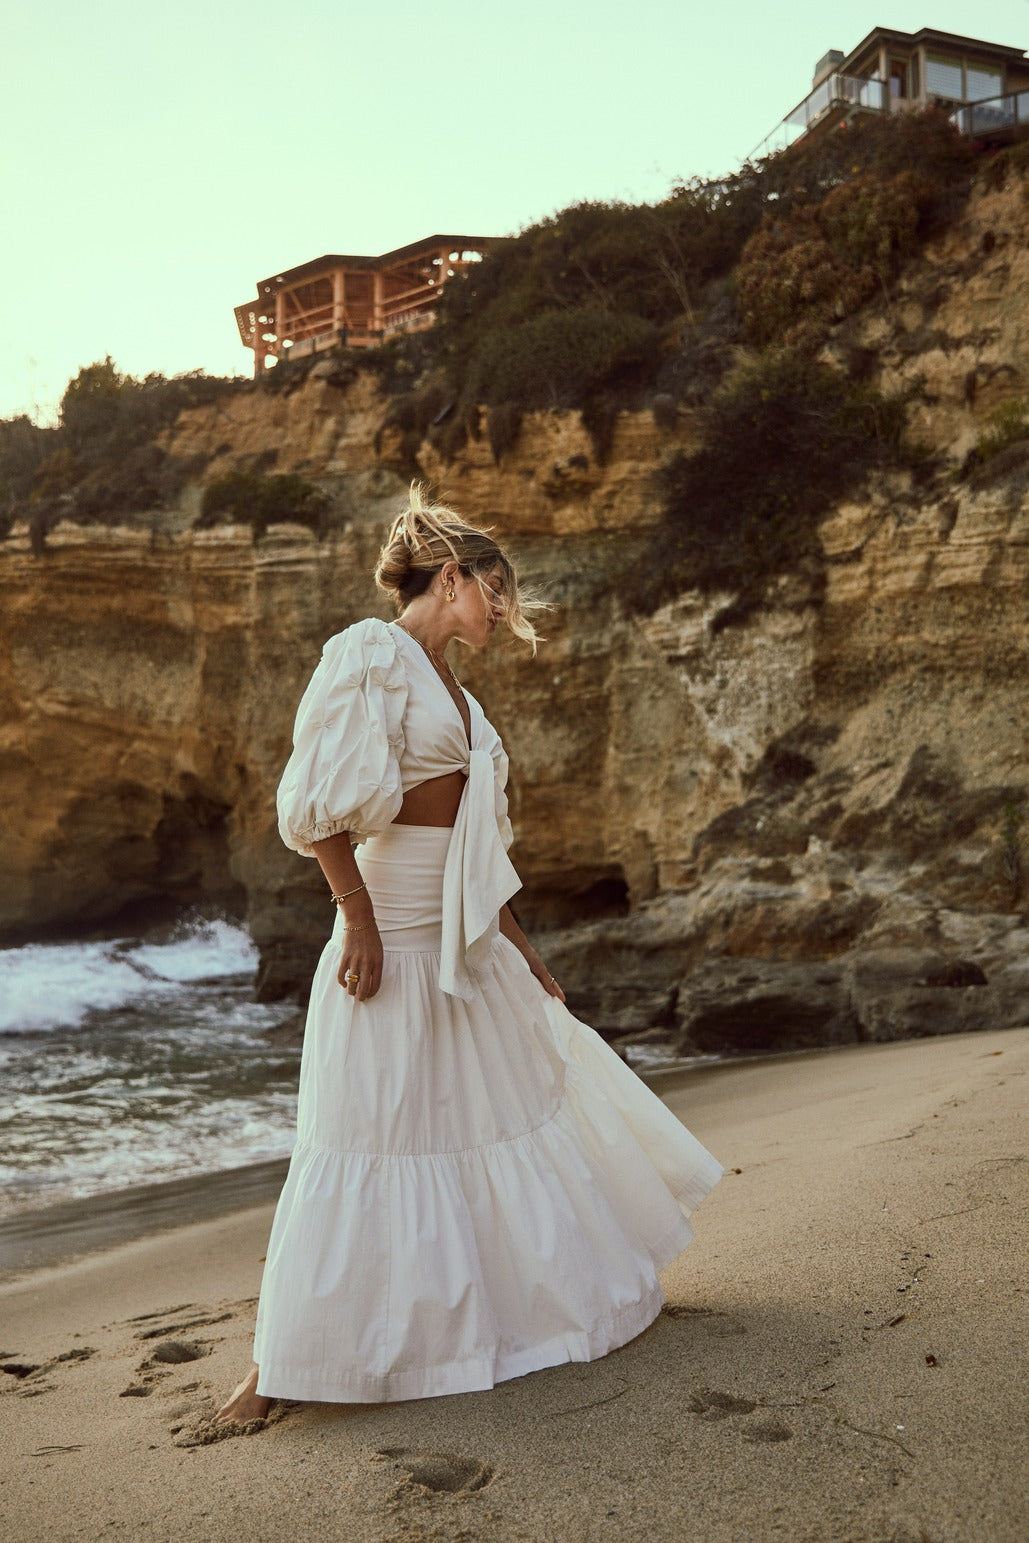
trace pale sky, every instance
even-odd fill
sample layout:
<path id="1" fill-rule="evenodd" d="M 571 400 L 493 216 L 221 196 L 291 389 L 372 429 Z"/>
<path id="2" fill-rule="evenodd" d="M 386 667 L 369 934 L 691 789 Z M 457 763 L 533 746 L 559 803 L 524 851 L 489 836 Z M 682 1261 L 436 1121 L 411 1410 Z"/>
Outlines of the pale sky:
<path id="1" fill-rule="evenodd" d="M 808 90 L 816 61 L 831 47 L 850 51 L 877 24 L 911 31 L 927 26 L 1029 48 L 1029 0 L 934 0 L 930 3 L 732 0 L 698 6 L 682 0 L 523 0 L 518 4 L 394 0 L 357 6 L 345 0 L 179 0 L 167 6 L 131 0 L 22 0 L 5 23 L 1 192 L 6 237 L 0 249 L 5 312 L 0 349 L 0 418 L 24 411 L 48 422 L 71 374 L 109 353 L 122 371 L 252 373 L 252 355 L 239 344 L 232 307 L 252 297 L 258 279 L 328 252 L 377 253 L 438 232 L 483 235 L 510 233 L 576 200 L 659 200 L 676 179 L 732 172 Z"/>

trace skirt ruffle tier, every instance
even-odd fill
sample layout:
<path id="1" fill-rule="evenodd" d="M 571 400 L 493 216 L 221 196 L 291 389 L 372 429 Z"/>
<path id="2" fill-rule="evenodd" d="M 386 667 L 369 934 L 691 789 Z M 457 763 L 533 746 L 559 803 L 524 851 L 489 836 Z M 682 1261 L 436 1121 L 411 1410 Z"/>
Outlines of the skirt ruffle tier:
<path id="1" fill-rule="evenodd" d="M 362 874 L 369 886 L 386 950 L 382 987 L 371 1001 L 356 1004 L 338 985 L 339 936 L 327 944 L 313 982 L 301 1071 L 297 1141 L 269 1244 L 255 1340 L 262 1395 L 310 1401 L 383 1402 L 486 1389 L 500 1381 L 561 1362 L 593 1360 L 631 1340 L 655 1318 L 663 1300 L 656 1274 L 691 1241 L 688 1216 L 721 1175 L 721 1166 L 601 1039 L 540 988 L 515 947 L 499 935 L 478 974 L 472 1002 L 445 995 L 438 985 L 442 877 L 449 831 L 396 825 L 359 849 Z"/>

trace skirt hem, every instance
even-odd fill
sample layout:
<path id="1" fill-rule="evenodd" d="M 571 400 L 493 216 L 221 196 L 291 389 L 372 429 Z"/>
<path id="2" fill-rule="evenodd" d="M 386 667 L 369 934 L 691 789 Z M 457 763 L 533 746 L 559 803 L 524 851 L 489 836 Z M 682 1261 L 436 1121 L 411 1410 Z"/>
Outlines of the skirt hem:
<path id="1" fill-rule="evenodd" d="M 380 1376 L 349 1371 L 332 1380 L 288 1366 L 271 1363 L 262 1366 L 257 1390 L 260 1396 L 309 1402 L 348 1403 L 386 1403 L 488 1390 L 498 1383 L 560 1364 L 593 1361 L 629 1343 L 647 1328 L 659 1314 L 665 1298 L 657 1283 L 644 1297 L 619 1312 L 599 1321 L 590 1330 L 573 1330 L 531 1346 L 492 1352 L 482 1351 L 442 1365 L 394 1371 Z"/>

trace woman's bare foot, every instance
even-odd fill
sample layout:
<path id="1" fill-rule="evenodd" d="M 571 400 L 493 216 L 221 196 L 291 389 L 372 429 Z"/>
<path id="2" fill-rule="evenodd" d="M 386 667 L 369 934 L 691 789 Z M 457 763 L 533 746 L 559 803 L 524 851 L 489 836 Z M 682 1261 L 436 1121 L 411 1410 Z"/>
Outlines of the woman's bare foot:
<path id="1" fill-rule="evenodd" d="M 265 1419 L 274 1400 L 258 1394 L 256 1390 L 260 1368 L 255 1364 L 245 1379 L 239 1383 L 215 1417 L 215 1423 L 235 1423 L 244 1424 L 252 1421 Z"/>

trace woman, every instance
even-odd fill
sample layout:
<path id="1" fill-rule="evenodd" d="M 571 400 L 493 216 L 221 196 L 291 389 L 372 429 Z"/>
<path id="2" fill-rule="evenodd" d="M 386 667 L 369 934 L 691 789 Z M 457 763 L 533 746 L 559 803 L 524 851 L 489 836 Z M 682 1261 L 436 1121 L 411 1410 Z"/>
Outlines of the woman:
<path id="1" fill-rule="evenodd" d="M 690 1241 L 688 1214 L 717 1180 L 722 1168 L 600 1039 L 564 1009 L 564 995 L 506 905 L 520 884 L 508 857 L 507 756 L 479 704 L 460 687 L 444 656 L 451 640 L 481 648 L 501 622 L 535 649 L 536 637 L 510 561 L 492 538 L 443 507 L 424 507 L 417 485 L 380 553 L 375 582 L 394 599 L 397 621 L 364 620 L 330 639 L 298 710 L 293 751 L 279 790 L 280 831 L 289 847 L 317 858 L 331 891 L 337 921 L 314 977 L 303 1052 L 296 1146 L 273 1226 L 258 1313 L 254 1368 L 219 1412 L 219 1420 L 261 1420 L 275 1398 L 375 1403 L 480 1389 L 544 1366 L 601 1356 L 642 1332 L 661 1308 L 657 1272 Z"/>

